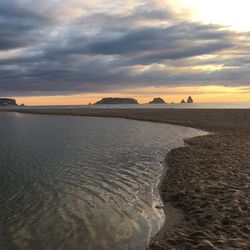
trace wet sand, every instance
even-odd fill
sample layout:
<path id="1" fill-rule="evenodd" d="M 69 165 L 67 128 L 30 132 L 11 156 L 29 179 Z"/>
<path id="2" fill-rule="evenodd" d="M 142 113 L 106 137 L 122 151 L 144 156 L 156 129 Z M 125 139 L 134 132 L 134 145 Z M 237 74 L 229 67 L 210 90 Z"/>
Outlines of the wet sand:
<path id="1" fill-rule="evenodd" d="M 165 227 L 150 242 L 149 249 L 244 249 L 250 249 L 250 162 L 250 110 L 231 109 L 223 110 L 191 109 L 187 110 L 165 109 L 92 109 L 70 110 L 29 110 L 16 110 L 19 112 L 45 114 L 119 117 L 139 120 L 161 122 L 192 127 L 212 132 L 212 134 L 187 140 L 187 147 L 173 149 L 166 157 L 167 170 L 161 182 L 160 191 L 165 206 L 166 218 L 175 217 L 176 212 L 169 211 L 174 207 L 180 216 L 172 221 L 170 227 L 167 220 Z"/>

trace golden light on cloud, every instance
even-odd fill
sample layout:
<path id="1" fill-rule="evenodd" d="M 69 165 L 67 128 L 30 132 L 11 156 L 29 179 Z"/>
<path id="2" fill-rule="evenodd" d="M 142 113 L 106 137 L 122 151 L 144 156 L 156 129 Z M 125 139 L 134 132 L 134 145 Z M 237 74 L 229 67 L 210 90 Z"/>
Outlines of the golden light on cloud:
<path id="1" fill-rule="evenodd" d="M 220 24 L 228 26 L 232 26 L 232 28 L 242 30 L 250 30 L 250 17 L 249 13 L 250 7 L 250 0 L 182 0 L 186 5 L 188 9 L 190 9 L 193 14 L 193 17 L 204 22 L 209 23 Z"/>
<path id="2" fill-rule="evenodd" d="M 223 64 L 212 64 L 198 65 L 184 66 L 180 66 L 176 67 L 168 65 L 169 66 L 162 64 L 153 64 L 149 65 L 137 65 L 133 66 L 133 72 L 137 73 L 141 73 L 153 70 L 158 71 L 169 73 L 186 72 L 200 72 L 204 71 L 206 73 L 214 71 L 225 70 L 225 69 L 238 68 L 235 66 L 226 66 Z"/>

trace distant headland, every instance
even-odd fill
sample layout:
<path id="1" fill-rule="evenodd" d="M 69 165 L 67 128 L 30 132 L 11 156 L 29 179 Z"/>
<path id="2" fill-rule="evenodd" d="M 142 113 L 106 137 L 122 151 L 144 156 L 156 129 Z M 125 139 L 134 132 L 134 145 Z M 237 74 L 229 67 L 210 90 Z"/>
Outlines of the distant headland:
<path id="1" fill-rule="evenodd" d="M 16 100 L 12 98 L 0 98 L 0 107 L 7 106 L 26 106 L 23 104 L 17 104 Z"/>
<path id="2" fill-rule="evenodd" d="M 0 106 L 17 106 L 16 100 L 15 99 L 7 98 L 0 98 Z"/>

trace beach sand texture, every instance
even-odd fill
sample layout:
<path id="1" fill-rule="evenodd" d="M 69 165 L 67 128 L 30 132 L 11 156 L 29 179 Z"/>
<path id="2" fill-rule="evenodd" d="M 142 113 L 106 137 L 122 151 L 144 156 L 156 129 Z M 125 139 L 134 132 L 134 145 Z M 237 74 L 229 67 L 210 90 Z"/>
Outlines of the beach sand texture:
<path id="1" fill-rule="evenodd" d="M 250 249 L 250 243 L 249 239 L 250 233 L 250 191 L 249 187 L 250 167 L 250 136 L 246 136 L 208 135 L 209 136 L 195 138 L 187 140 L 189 147 L 175 149 L 170 152 L 166 159 L 168 170 L 161 186 L 160 191 L 164 202 L 169 202 L 175 207 L 181 209 L 184 213 L 184 217 L 181 222 L 177 223 L 172 231 L 165 231 L 160 238 L 156 237 L 151 242 L 150 249 Z"/>
<path id="2" fill-rule="evenodd" d="M 161 109 L 83 109 L 79 110 L 22 110 L 22 112 L 46 114 L 98 116 L 109 117 L 120 117 L 140 120 L 161 122 L 192 127 L 205 130 L 212 133 L 205 136 L 193 138 L 186 141 L 187 147 L 174 149 L 167 155 L 166 160 L 167 171 L 162 180 L 160 190 L 163 202 L 183 211 L 183 217 L 170 230 L 166 227 L 152 239 L 149 246 L 149 250 L 172 249 L 241 249 L 245 250 L 250 249 L 250 146 L 250 110 L 206 110 L 188 109 L 183 110 Z"/>

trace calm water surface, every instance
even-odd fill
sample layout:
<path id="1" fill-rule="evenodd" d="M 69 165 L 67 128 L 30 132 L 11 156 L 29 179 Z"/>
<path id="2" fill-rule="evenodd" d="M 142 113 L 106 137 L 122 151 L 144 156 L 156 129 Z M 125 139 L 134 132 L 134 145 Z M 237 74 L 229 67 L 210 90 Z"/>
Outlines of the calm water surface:
<path id="1" fill-rule="evenodd" d="M 0 113 L 0 183 L 1 187 L 0 198 L 0 250 L 11 249 L 47 249 L 80 249 L 98 250 L 107 249 L 120 250 L 133 249 L 137 250 L 145 249 L 149 238 L 158 231 L 163 223 L 164 217 L 162 210 L 156 209 L 155 206 L 161 204 L 158 194 L 157 185 L 162 168 L 160 162 L 171 149 L 183 145 L 183 138 L 204 134 L 200 131 L 188 128 L 163 124 L 111 118 L 99 118 L 39 115 L 8 113 Z"/>
<path id="2" fill-rule="evenodd" d="M 177 104 L 128 104 L 118 105 L 114 104 L 108 105 L 72 105 L 50 106 L 27 106 L 21 107 L 23 106 L 16 107 L 14 108 L 24 109 L 31 109 L 29 108 L 36 109 L 79 109 L 92 108 L 97 109 L 95 108 L 106 109 L 106 108 L 125 109 L 129 108 L 136 109 L 250 109 L 250 102 L 225 102 L 223 103 L 198 103 L 188 104 L 190 103 L 181 104 L 175 103 Z M 3 109 L 13 108 L 14 107 L 9 106 L 11 107 L 0 107 Z"/>

